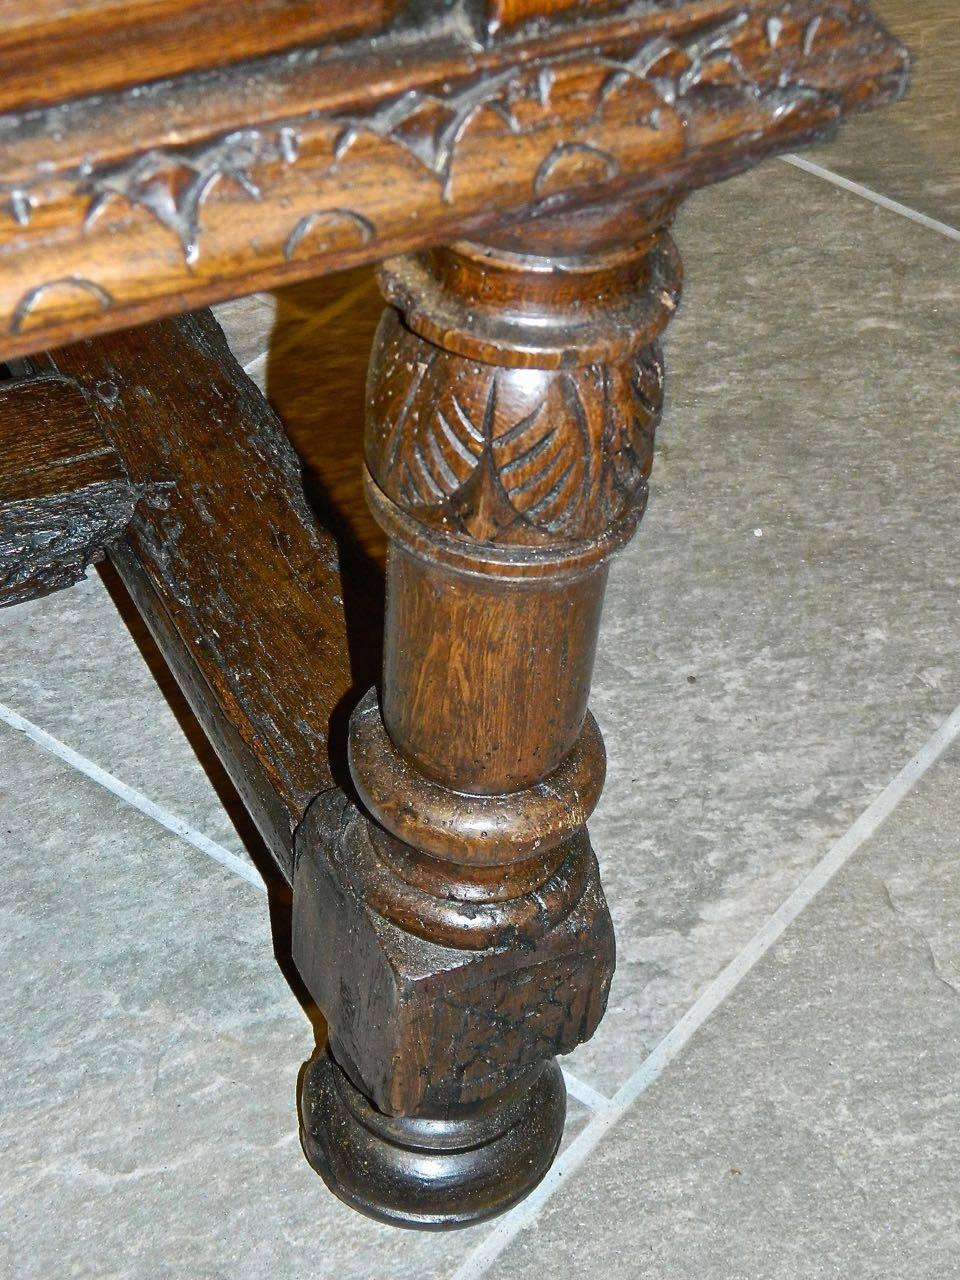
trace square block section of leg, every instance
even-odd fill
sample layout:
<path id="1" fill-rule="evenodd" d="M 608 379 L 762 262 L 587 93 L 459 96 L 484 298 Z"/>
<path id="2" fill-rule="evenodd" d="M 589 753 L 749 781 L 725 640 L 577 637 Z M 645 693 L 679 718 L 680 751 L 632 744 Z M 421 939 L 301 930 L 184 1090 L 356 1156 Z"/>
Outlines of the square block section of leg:
<path id="1" fill-rule="evenodd" d="M 367 820 L 340 794 L 332 794 L 316 802 L 301 830 L 294 890 L 293 957 L 306 984 L 328 1021 L 333 1055 L 359 1088 L 387 1114 L 445 1114 L 452 1108 L 493 1096 L 536 1063 L 568 1051 L 593 1034 L 605 1009 L 614 962 L 614 936 L 593 853 L 584 893 L 570 912 L 535 941 L 483 950 L 462 950 L 428 941 L 387 920 L 368 905 L 360 872 Z"/>

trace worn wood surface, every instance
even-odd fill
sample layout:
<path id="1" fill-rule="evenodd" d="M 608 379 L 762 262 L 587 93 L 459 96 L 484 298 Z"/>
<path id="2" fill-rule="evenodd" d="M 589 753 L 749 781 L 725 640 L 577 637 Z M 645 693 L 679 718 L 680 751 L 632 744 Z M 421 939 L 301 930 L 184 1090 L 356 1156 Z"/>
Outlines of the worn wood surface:
<path id="1" fill-rule="evenodd" d="M 572 15 L 603 9 L 624 8 L 628 6 L 615 0 L 486 0 L 487 27 L 492 31 L 526 21 L 553 17 L 561 13 Z"/>
<path id="2" fill-rule="evenodd" d="M 489 42 L 454 7 L 382 39 L 314 47 L 294 57 L 282 55 L 36 111 L 0 114 L 0 359 L 234 295 L 479 231 L 505 219 L 613 198 L 627 190 L 686 189 L 715 180 L 830 131 L 845 113 L 887 102 L 903 90 L 906 55 L 858 0 L 693 0 L 680 5 L 562 13 L 552 23 L 517 23 Z"/>
<path id="3" fill-rule="evenodd" d="M 311 1067 L 303 1101 L 308 1154 L 339 1195 L 375 1215 L 420 1226 L 430 1214 L 456 1226 L 499 1211 L 542 1176 L 560 1134 L 517 1120 L 532 1142 L 506 1159 L 493 1117 L 509 1115 L 518 1091 L 532 1097 L 546 1062 L 592 1035 L 604 1010 L 613 968 L 614 938 L 585 824 L 599 798 L 606 757 L 587 704 L 608 561 L 642 517 L 664 383 L 658 337 L 675 312 L 681 285 L 680 263 L 667 231 L 675 202 L 653 201 L 576 223 L 576 236 L 601 248 L 545 257 L 544 243 L 568 243 L 575 232 L 558 218 L 528 230 L 530 252 L 467 243 L 384 264 L 380 280 L 390 301 L 375 342 L 367 393 L 367 498 L 389 541 L 383 688 L 364 697 L 350 723 L 350 768 L 360 805 L 331 795 L 316 806 L 301 829 L 294 889 L 294 958 L 330 1025 L 330 1062 Z M 376 1143 L 356 1113 L 353 1089 L 392 1119 Z M 470 1134 L 471 1161 L 450 1166 L 454 1132 Z M 434 1125 L 425 1149 L 421 1129 Z"/>
<path id="4" fill-rule="evenodd" d="M 221 331 L 209 314 L 202 313 L 60 350 L 55 365 L 85 392 L 104 431 L 145 495 L 124 538 L 110 550 L 113 561 L 285 875 L 291 874 L 293 834 L 311 800 L 333 784 L 330 761 L 331 718 L 350 702 L 351 677 L 337 550 L 331 538 L 320 530 L 304 499 L 299 464 L 277 420 L 229 353 Z"/>
<path id="5" fill-rule="evenodd" d="M 585 824 L 601 792 L 605 750 L 587 704 L 608 561 L 642 518 L 664 383 L 659 337 L 676 309 L 682 277 L 668 225 L 688 191 L 824 134 L 848 113 L 889 102 L 904 88 L 907 58 L 861 0 L 695 0 L 670 4 L 558 0 L 408 0 L 395 8 L 356 5 L 356 22 L 389 22 L 377 35 L 264 55 L 251 19 L 211 62 L 154 85 L 150 57 L 130 89 L 98 93 L 118 71 L 106 50 L 85 96 L 35 110 L 0 110 L 0 358 L 102 332 L 259 287 L 377 260 L 388 307 L 375 341 L 366 398 L 366 495 L 389 544 L 382 687 L 359 700 L 348 730 L 350 778 L 337 790 L 326 757 L 343 707 L 356 703 L 335 547 L 312 523 L 291 449 L 204 315 L 66 348 L 55 365 L 76 384 L 143 495 L 114 560 L 287 875 L 293 873 L 293 956 L 330 1025 L 329 1047 L 305 1072 L 300 1108 L 307 1156 L 341 1197 L 374 1216 L 411 1226 L 461 1226 L 507 1209 L 544 1175 L 561 1139 L 564 1089 L 553 1057 L 592 1035 L 604 1011 L 615 959 L 612 928 Z M 6 90 L 29 102 L 29 84 L 12 76 Z M 333 24 L 350 15 L 339 2 L 325 11 Z M 154 70 L 175 53 L 160 40 Z"/>
<path id="6" fill-rule="evenodd" d="M 244 0 L 243 5 L 229 5 L 220 0 L 28 0 L 0 0 L 0 111 L 25 108 L 138 84 L 280 51 L 318 40 L 349 37 L 381 27 L 397 8 L 398 0 L 281 0 Z"/>
<path id="7" fill-rule="evenodd" d="M 87 566 L 102 557 L 106 544 L 121 534 L 132 518 L 137 491 L 131 484 L 115 450 L 108 444 L 82 392 L 74 384 L 51 375 L 14 381 L 0 381 L 0 607 L 19 603 L 73 585 L 85 576 Z"/>

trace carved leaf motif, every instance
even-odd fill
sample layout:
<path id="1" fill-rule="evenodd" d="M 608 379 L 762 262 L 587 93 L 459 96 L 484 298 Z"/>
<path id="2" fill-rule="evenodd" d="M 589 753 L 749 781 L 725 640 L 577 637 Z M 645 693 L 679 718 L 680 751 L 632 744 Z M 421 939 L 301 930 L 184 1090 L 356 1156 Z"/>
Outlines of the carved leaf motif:
<path id="1" fill-rule="evenodd" d="M 498 368 L 461 359 L 434 348 L 388 319 L 389 341 L 380 348 L 383 374 L 373 382 L 369 417 L 368 460 L 377 482 L 394 501 L 419 519 L 480 541 L 538 544 L 580 540 L 599 534 L 643 498 L 662 401 L 662 366 L 658 350 L 649 347 L 624 369 L 598 364 L 574 371 Z"/>
<path id="2" fill-rule="evenodd" d="M 113 297 L 103 286 L 86 278 L 75 275 L 43 283 L 30 289 L 21 299 L 14 311 L 11 324 L 11 332 L 15 334 L 28 330 L 33 324 L 41 325 L 51 313 L 58 318 L 69 318 L 74 319 L 86 314 L 94 314 L 108 310 L 113 304 Z"/>
<path id="3" fill-rule="evenodd" d="M 334 246 L 345 244 L 367 244 L 374 238 L 375 229 L 368 219 L 350 209 L 336 208 L 314 211 L 300 218 L 284 245 L 284 258 L 289 261 L 302 251 L 319 254 Z"/>
<path id="4" fill-rule="evenodd" d="M 458 88 L 456 92 L 437 94 L 419 90 L 411 90 L 365 114 L 356 114 L 340 117 L 344 127 L 336 147 L 337 162 L 345 155 L 363 132 L 369 132 L 393 142 L 409 151 L 422 164 L 443 181 L 445 193 L 449 196 L 452 164 L 457 144 L 475 119 L 485 111 L 491 111 L 509 132 L 519 133 L 519 125 L 513 113 L 512 104 L 520 96 L 531 96 L 540 90 L 531 82 L 531 74 L 511 70 L 485 76 Z"/>

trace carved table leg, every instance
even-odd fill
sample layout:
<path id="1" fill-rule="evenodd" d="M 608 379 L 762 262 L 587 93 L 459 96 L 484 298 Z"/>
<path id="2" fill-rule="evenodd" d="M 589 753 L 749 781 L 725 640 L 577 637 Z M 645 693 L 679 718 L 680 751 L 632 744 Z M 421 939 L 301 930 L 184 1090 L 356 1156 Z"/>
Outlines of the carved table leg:
<path id="1" fill-rule="evenodd" d="M 681 272 L 662 208 L 644 223 L 628 218 L 634 237 L 626 248 L 607 237 L 600 219 L 538 232 L 552 257 L 522 253 L 505 235 L 498 248 L 466 244 L 390 261 L 381 271 L 389 306 L 377 336 L 369 383 L 366 453 L 369 502 L 390 539 L 383 688 L 364 697 L 351 722 L 350 765 L 360 805 L 339 794 L 318 801 L 300 832 L 294 898 L 294 955 L 329 1024 L 329 1051 L 307 1069 L 301 1107 L 307 1157 L 339 1196 L 369 1214 L 411 1227 L 457 1227 L 501 1212 L 526 1194 L 548 1170 L 560 1139 L 565 1111 L 564 1083 L 554 1058 L 592 1035 L 604 1011 L 614 964 L 613 933 L 585 823 L 600 796 L 605 751 L 587 702 L 609 556 L 632 534 L 642 514 L 662 396 L 662 365 L 656 340 L 676 306 Z M 589 234 L 595 239 L 590 255 L 565 249 Z"/>

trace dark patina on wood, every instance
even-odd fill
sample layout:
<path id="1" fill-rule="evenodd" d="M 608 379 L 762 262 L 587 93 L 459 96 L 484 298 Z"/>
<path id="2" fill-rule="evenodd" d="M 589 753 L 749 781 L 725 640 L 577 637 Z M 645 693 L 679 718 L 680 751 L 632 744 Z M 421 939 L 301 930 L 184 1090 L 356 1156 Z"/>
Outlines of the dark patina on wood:
<path id="1" fill-rule="evenodd" d="M 376 339 L 367 392 L 366 491 L 389 544 L 383 684 L 360 699 L 349 726 L 350 782 L 336 790 L 327 762 L 330 716 L 352 700 L 336 549 L 305 508 L 296 463 L 278 425 L 233 361 L 208 315 L 68 347 L 55 360 L 141 493 L 134 518 L 110 553 L 294 888 L 294 958 L 330 1025 L 329 1043 L 304 1072 L 301 1112 L 306 1155 L 338 1195 L 374 1217 L 412 1227 L 458 1227 L 505 1210 L 545 1175 L 560 1140 L 566 1100 L 556 1058 L 593 1034 L 605 1008 L 614 966 L 614 935 L 586 825 L 603 787 L 604 747 L 587 705 L 609 559 L 641 520 L 664 392 L 660 337 L 678 305 L 682 272 L 669 225 L 688 192 L 830 132 L 846 114 L 892 101 L 904 88 L 908 58 L 861 0 L 454 0 L 369 3 L 299 12 L 309 44 L 290 51 L 291 32 L 257 25 L 270 3 L 250 5 L 222 51 L 161 42 L 137 86 L 106 50 L 79 97 L 73 45 L 46 91 L 13 73 L 0 100 L 0 359 L 101 333 L 263 286 L 376 259 L 388 305 Z M 168 0 L 169 13 L 200 22 L 211 6 Z M 76 0 L 71 22 L 99 7 Z"/>
<path id="2" fill-rule="evenodd" d="M 150 319 L 253 290 L 471 234 L 520 216 L 653 190 L 687 189 L 716 180 L 833 130 L 843 115 L 890 101 L 904 89 L 907 58 L 860 0 L 696 0 L 667 7 L 645 3 L 564 7 L 514 3 L 410 6 L 397 16 L 398 26 L 381 39 L 319 46 L 115 93 L 97 93 L 96 82 L 66 106 L 0 114 L 0 358 Z M 507 24 L 494 40 L 484 34 L 499 12 Z M 533 21 L 534 9 L 556 22 Z"/>
<path id="3" fill-rule="evenodd" d="M 275 416 L 229 352 L 221 329 L 207 312 L 65 348 L 56 354 L 56 366 L 86 397 L 103 431 L 145 494 L 124 536 L 111 547 L 109 554 L 286 877 L 292 874 L 292 836 L 314 796 L 331 787 L 329 731 L 331 717 L 351 687 L 337 549 L 306 504 L 298 460 Z"/>
<path id="4" fill-rule="evenodd" d="M 84 578 L 88 567 L 103 556 L 106 545 L 121 534 L 131 520 L 137 495 L 117 454 L 105 438 L 82 393 L 67 380 L 48 375 L 0 382 L 0 606 L 16 604 L 68 587 Z"/>
<path id="5" fill-rule="evenodd" d="M 214 67 L 335 37 L 343 39 L 381 28 L 396 11 L 400 0 L 244 0 L 243 6 L 223 4 L 223 0 L 28 0 L 0 0 L 0 110 L 29 107 Z"/>
<path id="6" fill-rule="evenodd" d="M 606 755 L 587 703 L 609 557 L 630 537 L 643 513 L 664 384 L 658 337 L 676 309 L 681 281 L 679 260 L 667 230 L 673 206 L 658 202 L 630 212 L 627 237 L 613 232 L 606 217 L 538 226 L 526 254 L 495 243 L 467 243 L 384 264 L 381 281 L 389 299 L 370 367 L 366 445 L 369 501 L 390 542 L 383 686 L 363 699 L 351 722 L 350 767 L 360 805 L 330 796 L 312 811 L 300 833 L 294 896 L 294 956 L 330 1025 L 329 1055 L 312 1064 L 303 1091 L 307 1155 L 339 1194 L 374 1216 L 414 1226 L 459 1226 L 504 1210 L 543 1176 L 559 1143 L 564 1107 L 553 1059 L 594 1034 L 606 1004 L 614 963 L 614 936 L 585 824 L 600 795 Z M 593 254 L 557 251 L 574 235 L 602 245 Z M 366 1097 L 384 1120 L 372 1125 L 355 1098 Z"/>

